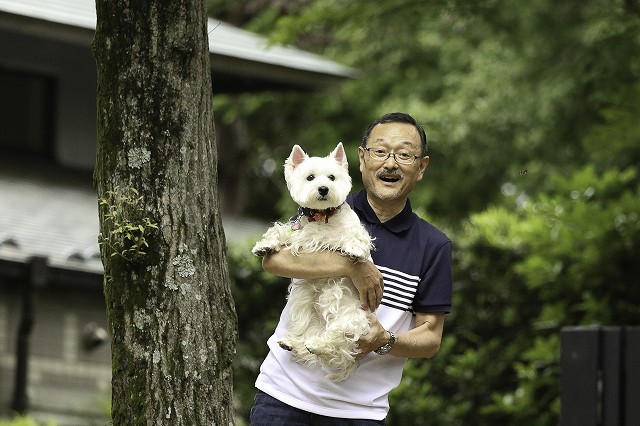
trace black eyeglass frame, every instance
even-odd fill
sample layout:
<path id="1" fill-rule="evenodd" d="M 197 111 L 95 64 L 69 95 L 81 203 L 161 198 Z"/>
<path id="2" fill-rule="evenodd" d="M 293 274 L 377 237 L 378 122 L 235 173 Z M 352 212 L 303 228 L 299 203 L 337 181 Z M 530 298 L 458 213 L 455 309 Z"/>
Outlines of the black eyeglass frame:
<path id="1" fill-rule="evenodd" d="M 421 156 L 409 154 L 407 154 L 412 156 L 405 160 L 401 159 L 399 160 L 397 156 L 399 154 L 380 148 L 364 147 L 360 147 L 369 153 L 370 158 L 380 161 L 387 161 L 392 155 L 397 164 L 409 165 L 414 164 L 416 160 L 421 158 Z M 387 152 L 385 158 L 376 156 L 372 151 L 372 150 L 383 151 Z"/>

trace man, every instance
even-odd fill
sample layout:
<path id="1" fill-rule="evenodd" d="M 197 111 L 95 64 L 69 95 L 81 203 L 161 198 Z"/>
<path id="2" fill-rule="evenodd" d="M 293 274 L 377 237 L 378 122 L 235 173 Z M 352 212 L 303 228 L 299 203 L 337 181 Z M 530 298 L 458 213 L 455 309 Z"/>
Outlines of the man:
<path id="1" fill-rule="evenodd" d="M 319 366 L 298 364 L 292 361 L 290 353 L 280 348 L 276 342 L 284 333 L 284 315 L 269 342 L 270 351 L 262 366 L 255 385 L 259 389 L 251 415 L 251 425 L 382 425 L 388 411 L 388 393 L 400 383 L 403 367 L 407 358 L 431 358 L 438 352 L 443 332 L 444 316 L 451 310 L 451 242 L 445 234 L 412 212 L 408 196 L 422 178 L 429 163 L 426 136 L 421 126 L 410 115 L 392 112 L 373 122 L 366 131 L 359 149 L 360 170 L 365 189 L 347 200 L 375 240 L 376 249 L 372 253 L 373 262 L 356 262 L 333 251 L 294 256 L 286 249 L 263 258 L 263 269 L 273 274 L 286 277 L 310 279 L 337 276 L 349 276 L 360 293 L 363 308 L 370 310 L 371 332 L 359 340 L 359 366 L 353 375 L 343 382 L 331 382 Z"/>

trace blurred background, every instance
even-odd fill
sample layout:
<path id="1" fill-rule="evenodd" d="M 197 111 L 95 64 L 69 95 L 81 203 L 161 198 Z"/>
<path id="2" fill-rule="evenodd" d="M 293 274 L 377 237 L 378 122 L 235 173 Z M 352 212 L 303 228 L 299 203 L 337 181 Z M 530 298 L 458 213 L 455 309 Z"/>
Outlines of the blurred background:
<path id="1" fill-rule="evenodd" d="M 347 149 L 355 190 L 361 188 L 356 149 L 367 123 L 387 112 L 409 112 L 427 128 L 431 161 L 425 177 L 412 194 L 412 205 L 419 215 L 444 230 L 454 242 L 454 311 L 446 319 L 443 346 L 434 360 L 410 360 L 400 387 L 392 393 L 388 425 L 558 425 L 560 413 L 560 330 L 567 325 L 640 326 L 640 4 L 637 0 L 493 1 L 431 0 L 209 0 L 213 81 L 221 197 L 240 335 L 234 382 L 236 424 L 245 424 L 254 394 L 253 383 L 285 298 L 287 281 L 265 274 L 249 249 L 270 221 L 289 218 L 295 210 L 284 183 L 282 165 L 294 143 L 315 155 L 327 155 L 341 140 Z M 90 50 L 92 1 L 53 0 L 37 15 L 18 7 L 30 2 L 0 0 L 0 203 L 0 413 L 7 416 L 24 399 L 32 416 L 65 424 L 104 424 L 109 402 L 109 353 L 101 290 L 101 267 L 97 252 L 97 203 L 90 181 L 95 152 L 95 67 Z M 20 394 L 20 330 L 30 323 L 23 313 L 32 312 L 28 378 Z M 222 47 L 253 48 L 247 56 L 223 51 Z M 72 6 L 66 22 L 58 17 Z"/>

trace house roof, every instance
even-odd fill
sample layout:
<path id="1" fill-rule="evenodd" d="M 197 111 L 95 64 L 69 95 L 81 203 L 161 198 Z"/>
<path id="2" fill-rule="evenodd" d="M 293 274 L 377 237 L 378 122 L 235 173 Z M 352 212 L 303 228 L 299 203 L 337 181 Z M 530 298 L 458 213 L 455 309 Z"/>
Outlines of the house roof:
<path id="1" fill-rule="evenodd" d="M 103 268 L 100 258 L 98 240 L 99 227 L 96 192 L 92 186 L 90 177 L 85 174 L 53 169 L 38 164 L 32 169 L 4 164 L 0 164 L 0 261 L 26 264 L 32 256 L 47 257 L 49 267 L 94 274 L 103 274 Z M 223 216 L 223 225 L 226 237 L 229 242 L 244 242 L 258 238 L 267 229 L 267 224 L 246 218 Z M 33 169 L 40 170 L 34 174 Z"/>
<path id="2" fill-rule="evenodd" d="M 208 25 L 209 43 L 214 88 L 215 92 L 233 92 L 257 90 L 292 89 L 298 90 L 320 88 L 354 76 L 354 70 L 314 54 L 292 47 L 272 45 L 263 37 L 209 17 Z M 70 43 L 90 44 L 96 27 L 95 0 L 0 0 L 0 28 L 6 28 L 11 31 L 33 34 Z"/>

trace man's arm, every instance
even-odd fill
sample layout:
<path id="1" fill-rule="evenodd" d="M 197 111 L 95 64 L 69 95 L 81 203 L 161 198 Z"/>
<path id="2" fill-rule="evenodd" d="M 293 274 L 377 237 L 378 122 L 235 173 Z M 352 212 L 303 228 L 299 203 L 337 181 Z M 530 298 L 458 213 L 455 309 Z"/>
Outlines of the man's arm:
<path id="1" fill-rule="evenodd" d="M 337 252 L 323 251 L 293 255 L 288 248 L 278 252 L 269 254 L 264 257 L 262 262 L 264 270 L 274 275 L 291 278 L 310 279 L 344 276 L 350 277 L 358 291 L 363 308 L 373 311 L 378 307 L 382 299 L 383 289 L 383 282 L 382 275 L 371 261 L 356 261 Z"/>
<path id="2" fill-rule="evenodd" d="M 432 358 L 439 350 L 442 337 L 445 313 L 416 313 L 416 323 L 414 328 L 406 332 L 396 336 L 396 342 L 389 354 L 400 357 L 413 358 Z M 371 331 L 359 340 L 358 346 L 361 351 L 359 357 L 362 357 L 370 352 L 376 350 L 389 341 L 390 335 L 379 322 L 374 314 L 369 314 L 369 319 L 371 326 Z"/>

